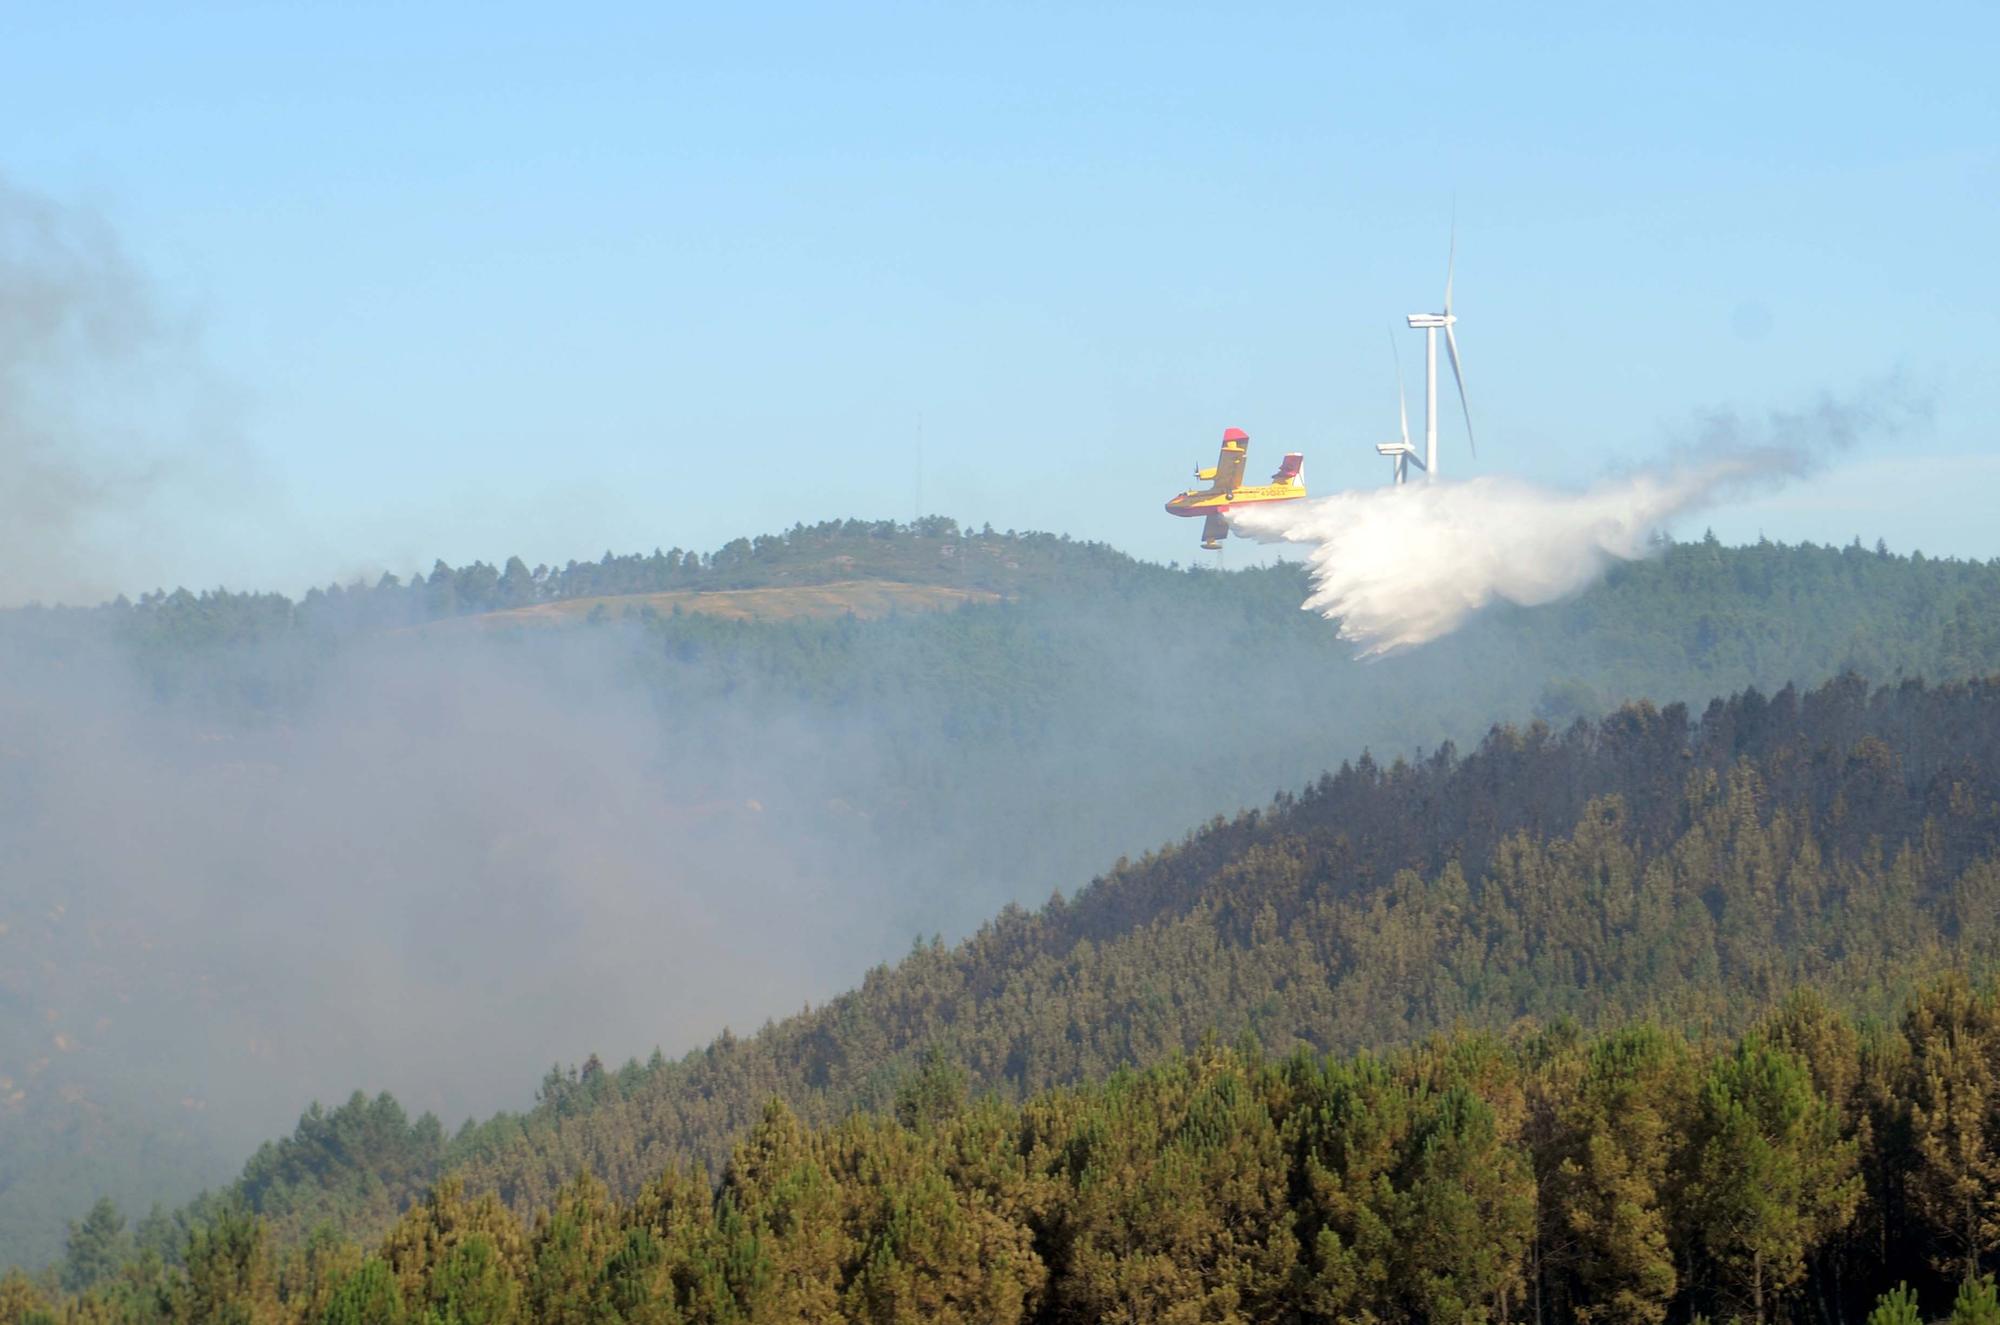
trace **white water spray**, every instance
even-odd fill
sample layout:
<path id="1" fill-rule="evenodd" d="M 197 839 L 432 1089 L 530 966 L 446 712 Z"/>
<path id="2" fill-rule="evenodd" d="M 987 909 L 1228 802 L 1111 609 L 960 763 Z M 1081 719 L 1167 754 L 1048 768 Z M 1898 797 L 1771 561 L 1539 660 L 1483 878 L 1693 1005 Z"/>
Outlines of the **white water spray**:
<path id="1" fill-rule="evenodd" d="M 1322 499 L 1241 510 L 1230 516 L 1235 530 L 1260 541 L 1306 545 L 1314 589 L 1302 607 L 1340 621 L 1342 636 L 1359 644 L 1365 657 L 1434 641 L 1458 628 L 1470 614 L 1498 598 L 1526 606 L 1542 605 L 1582 591 L 1613 562 L 1646 556 L 1667 521 L 1710 504 L 1741 481 L 1798 472 L 1795 455 L 1768 452 L 1719 458 L 1689 467 L 1631 473 L 1578 491 L 1558 490 L 1502 477 L 1352 491 Z"/>
<path id="2" fill-rule="evenodd" d="M 1893 436 L 1927 420 L 1931 402 L 1895 376 L 1841 399 L 1827 394 L 1803 410 L 1774 412 L 1757 428 L 1725 412 L 1706 417 L 1700 439 L 1682 460 L 1627 472 L 1579 490 L 1556 489 L 1504 477 L 1348 491 L 1322 499 L 1239 509 L 1228 516 L 1234 532 L 1265 542 L 1305 545 L 1314 588 L 1302 607 L 1340 621 L 1340 633 L 1369 657 L 1430 642 L 1456 630 L 1471 614 L 1498 598 L 1528 607 L 1546 604 L 1584 590 L 1614 561 L 1645 557 L 1671 520 L 1728 499 L 1774 488 L 1815 469 L 1826 457 L 1865 436 Z"/>

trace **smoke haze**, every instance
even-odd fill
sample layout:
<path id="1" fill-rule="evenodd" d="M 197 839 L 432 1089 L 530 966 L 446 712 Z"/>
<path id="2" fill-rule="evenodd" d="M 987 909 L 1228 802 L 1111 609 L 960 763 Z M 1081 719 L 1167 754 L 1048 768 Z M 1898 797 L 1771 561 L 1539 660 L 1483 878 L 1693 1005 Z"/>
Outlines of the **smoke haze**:
<path id="1" fill-rule="evenodd" d="M 15 953 L 35 940 L 49 977 L 27 994 L 37 1015 L 16 1056 L 56 1053 L 126 1067 L 145 1061 L 163 1099 L 182 1099 L 238 1143 L 285 1128 L 306 1101 L 380 1087 L 451 1118 L 525 1100 L 536 1069 L 595 1047 L 626 1054 L 685 1049 L 729 1021 L 779 1014 L 850 979 L 910 912 L 879 893 L 844 851 L 823 770 L 845 766 L 847 788 L 873 783 L 866 744 L 830 723 L 809 731 L 780 715 L 754 730 L 737 708 L 664 729 L 653 703 L 600 635 L 503 645 L 475 638 L 375 640 L 334 661 L 297 714 L 252 724 L 148 703 L 108 659 L 5 689 L 0 731 L 17 794 L 0 806 L 0 838 L 15 866 L 6 907 Z"/>
<path id="2" fill-rule="evenodd" d="M 158 503 L 175 487 L 194 490 L 200 458 L 229 435 L 218 393 L 201 368 L 186 332 L 160 313 L 149 287 L 100 216 L 22 191 L 0 179 L 0 606 L 27 600 L 88 599 L 111 594 L 122 577 L 145 574 L 144 544 L 154 536 Z"/>
<path id="3" fill-rule="evenodd" d="M 1867 434 L 1896 431 L 1926 411 L 1893 383 L 1847 403 L 1824 397 L 1808 410 L 1774 414 L 1763 429 L 1751 429 L 1729 413 L 1710 416 L 1698 444 L 1677 460 L 1628 472 L 1578 490 L 1562 490 L 1502 476 L 1353 490 L 1326 498 L 1238 510 L 1229 516 L 1235 531 L 1261 541 L 1305 546 L 1314 587 L 1302 607 L 1340 622 L 1341 633 L 1369 657 L 1425 644 L 1458 630 L 1470 615 L 1497 599 L 1532 608 L 1576 594 L 1598 579 L 1613 561 L 1644 557 L 1672 521 L 1725 501 L 1769 490 L 1814 469 L 1825 457 Z"/>
<path id="4" fill-rule="evenodd" d="M 759 679 L 757 660 L 795 647 L 783 625 L 757 636 L 746 653 L 677 655 L 679 645 L 632 624 L 507 633 L 430 627 L 245 645 L 171 644 L 162 665 L 101 627 L 103 612 L 0 613 L 0 1240 L 39 1248 L 100 1191 L 134 1213 L 232 1177 L 257 1142 L 289 1130 L 304 1105 L 382 1089 L 447 1121 L 528 1104 L 550 1063 L 687 1051 L 728 1026 L 744 1031 L 844 989 L 921 937 L 965 934 L 1008 902 L 1035 904 L 1215 813 L 1320 770 L 1326 755 L 1296 742 L 1281 765 L 1246 723 L 1247 792 L 1155 722 L 1215 667 L 1205 640 L 1095 676 L 1094 660 L 1119 658 L 1149 609 L 1118 615 L 1081 603 L 1029 616 L 1014 610 L 807 629 L 804 681 Z M 105 1170 L 111 1137 L 141 1138 L 158 1172 Z M 1021 670 L 985 673 L 981 631 Z"/>
<path id="5" fill-rule="evenodd" d="M 305 1103 L 382 1089 L 446 1119 L 527 1104 L 550 1062 L 677 1051 L 847 989 L 918 936 L 966 934 L 1008 902 L 1035 904 L 1210 818 L 1300 786 L 1367 748 L 1384 757 L 1477 737 L 1493 721 L 1537 713 L 1557 680 L 1557 718 L 1640 693 L 1663 702 L 1829 675 L 1852 657 L 1850 632 L 1790 631 L 1780 645 L 1710 657 L 1690 647 L 1691 626 L 1670 587 L 1635 578 L 1621 598 L 1545 615 L 1498 609 L 1392 668 L 1352 665 L 1325 619 L 1295 610 L 1309 578 L 1292 564 L 1214 576 L 1134 563 L 1085 545 L 1001 537 L 952 539 L 950 565 L 976 553 L 1009 565 L 1061 548 L 1039 592 L 943 614 L 748 625 L 692 616 L 508 630 L 481 616 L 342 628 L 329 598 L 258 628 L 267 599 L 224 608 L 182 595 L 129 608 L 0 612 L 0 1245 L 33 1263 L 59 1253 L 61 1223 L 107 1192 L 130 1213 L 230 1178 L 257 1141 L 287 1130 Z M 1622 492 L 1610 518 L 1581 498 L 1564 509 L 1611 554 L 1631 548 L 1634 497 Z M 1495 574 L 1513 594 L 1560 593 L 1567 582 Z M 1608 617 L 1627 626 L 1610 648 L 1594 625 Z M 1581 562 L 1567 534 L 1546 555 Z"/>

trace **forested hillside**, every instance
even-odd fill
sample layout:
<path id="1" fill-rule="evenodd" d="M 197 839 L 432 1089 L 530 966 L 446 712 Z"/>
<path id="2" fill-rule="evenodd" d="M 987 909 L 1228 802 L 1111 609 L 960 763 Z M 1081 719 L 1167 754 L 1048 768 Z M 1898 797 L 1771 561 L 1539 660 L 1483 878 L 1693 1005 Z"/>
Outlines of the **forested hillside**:
<path id="1" fill-rule="evenodd" d="M 1460 1031 L 1382 1055 L 1267 1054 L 1211 1044 L 1090 1086 L 1042 1091 L 1019 1105 L 967 1093 L 965 1075 L 938 1053 L 905 1080 L 888 1109 L 813 1128 L 775 1099 L 732 1148 L 719 1177 L 672 1164 L 621 1195 L 585 1171 L 567 1180 L 529 1220 L 455 1178 L 436 1184 L 374 1238 L 279 1244 L 255 1214 L 227 1207 L 186 1236 L 172 1262 L 134 1249 L 115 1213 L 102 1207 L 74 1233 L 59 1285 L 0 1277 L 0 1325 L 77 1321 L 464 1322 L 966 1322 L 1135 1322 L 1857 1320 L 1903 1325 L 1950 1306 L 1953 1325 L 1976 1325 L 2000 1314 L 1990 1264 L 2000 1237 L 1991 1219 L 2000 1004 L 1952 976 L 1916 992 L 1894 1028 L 1855 1025 L 1813 994 L 1794 995 L 1735 1040 L 1696 1040 L 1650 1021 L 1581 1037 L 1571 1024 L 1498 1036 Z"/>
<path id="2" fill-rule="evenodd" d="M 117 638 L 159 696 L 233 716 L 281 714 L 302 702 L 342 650 L 392 628 L 538 604 L 633 595 L 633 607 L 598 613 L 593 623 L 641 627 L 634 662 L 677 698 L 708 697 L 678 688 L 700 683 L 857 710 L 882 691 L 935 691 L 980 706 L 989 726 L 1017 735 L 1122 696 L 1193 703 L 1185 684 L 1201 676 L 1218 691 L 1200 696 L 1260 741 L 1280 708 L 1293 738 L 1332 735 L 1398 751 L 1473 737 L 1502 718 L 1593 716 L 1632 698 L 1695 703 L 1748 686 L 1810 685 L 1849 670 L 1881 682 L 1909 675 L 1948 680 L 2000 669 L 2000 563 L 1942 561 L 1863 548 L 1663 542 L 1655 558 L 1616 565 L 1601 584 L 1575 599 L 1534 610 L 1496 604 L 1455 636 L 1380 664 L 1353 662 L 1325 624 L 1294 611 L 1307 592 L 1304 570 L 1290 563 L 1226 573 L 1143 564 L 1104 546 L 1045 535 L 962 530 L 946 519 L 906 525 L 841 522 L 736 542 L 710 555 L 669 551 L 549 568 L 436 565 L 430 575 L 313 590 L 295 602 L 273 594 L 157 592 L 93 609 L 34 609 L 8 614 L 0 636 L 46 653 L 107 635 Z M 650 612 L 638 595 L 823 584 L 871 578 L 1005 596 L 1007 603 L 889 622 L 749 622 Z M 1355 714 L 1379 714 L 1382 696 L 1425 693 L 1424 712 L 1402 711 L 1351 734 Z M 1296 757 L 1273 771 L 1291 786 Z"/>
<path id="3" fill-rule="evenodd" d="M 314 1118 L 253 1161 L 235 1195 L 287 1243 L 325 1222 L 372 1234 L 445 1171 L 529 1218 L 552 1207 L 576 1172 L 591 1172 L 628 1200 L 669 1167 L 721 1164 L 774 1095 L 809 1125 L 834 1127 L 856 1110 L 890 1111 L 928 1060 L 962 1071 L 973 1091 L 1012 1101 L 1247 1034 L 1272 1055 L 1404 1045 L 1453 1027 L 1519 1035 L 1530 1025 L 1612 1027 L 1646 1016 L 1699 1036 L 1743 1032 L 1802 984 L 1863 1018 L 1896 1015 L 1911 984 L 1947 971 L 1991 971 L 2000 943 L 2000 684 L 1870 690 L 1852 678 L 1807 693 L 1743 694 L 1691 720 L 1683 709 L 1628 708 L 1596 725 L 1499 731 L 1463 759 L 1447 751 L 1418 764 L 1352 764 L 1264 811 L 1213 823 L 1178 846 L 1122 866 L 1066 902 L 1004 915 L 958 947 L 925 946 L 849 994 L 746 1039 L 727 1037 L 680 1062 L 550 1074 L 536 1109 L 467 1128 L 451 1141 L 365 1100 Z"/>
<path id="4" fill-rule="evenodd" d="M 1294 564 L 1225 573 L 1223 594 L 1187 594 L 1219 573 L 1138 562 L 1108 547 L 1045 534 L 964 530 L 945 518 L 904 525 L 847 521 L 736 541 L 708 555 L 674 550 L 529 569 L 519 558 L 454 568 L 440 561 L 425 575 L 313 589 L 296 602 L 272 593 L 157 591 L 93 609 L 30 609 L 5 615 L 11 638 L 65 638 L 107 629 L 126 641 L 164 692 L 218 692 L 234 703 L 269 707 L 295 694 L 325 650 L 371 631 L 574 599 L 807 585 L 871 579 L 947 586 L 1037 602 L 1090 603 L 1111 614 L 1128 601 L 1162 609 L 1147 637 L 1186 633 L 1269 636 L 1304 597 L 1304 573 Z M 1493 608 L 1463 634 L 1540 664 L 1568 702 L 1704 697 L 1750 684 L 1774 687 L 1851 669 L 1882 678 L 1904 671 L 1940 677 L 1976 673 L 2000 651 L 2000 564 L 1942 561 L 1850 546 L 1723 546 L 1711 539 L 1691 544 L 1664 543 L 1654 559 L 1616 565 L 1601 585 L 1574 600 L 1539 609 Z M 799 661 L 782 648 L 768 666 L 796 682 Z M 270 654 L 246 656 L 246 645 L 291 645 L 280 670 Z M 676 623 L 710 646 L 734 637 L 704 635 L 707 622 Z M 1415 656 L 1467 652 L 1448 640 Z"/>
<path id="5" fill-rule="evenodd" d="M 1469 975 L 1428 945 L 1426 898 L 1451 895 L 1453 858 L 1490 908 L 1486 836 L 1406 838 L 1478 775 L 1496 779 L 1509 741 L 1575 784 L 1539 788 L 1531 841 L 1622 841 L 1682 799 L 1690 766 L 1716 774 L 1700 805 L 1730 803 L 1729 760 L 1704 754 L 1645 804 L 1571 747 L 1610 740 L 1565 730 L 1633 698 L 1695 701 L 1752 685 L 1771 695 L 1852 669 L 1877 681 L 2000 671 L 2000 568 L 1848 548 L 1670 545 L 1568 604 L 1486 612 L 1456 637 L 1376 664 L 1354 663 L 1330 624 L 1299 611 L 1304 575 L 1289 565 L 1221 574 L 1144 565 L 1100 546 L 931 523 L 807 528 L 700 557 L 669 553 L 545 570 L 440 567 L 418 581 L 279 596 L 173 592 L 97 608 L 0 613 L 0 825 L 21 864 L 0 935 L 0 1261 L 45 1262 L 99 1193 L 136 1212 L 223 1179 L 309 1100 L 391 1088 L 399 1099 L 325 1111 L 251 1167 L 245 1186 L 286 1237 L 319 1216 L 376 1227 L 447 1164 L 466 1164 L 529 1208 L 581 1158 L 621 1184 L 667 1155 L 717 1157 L 774 1090 L 818 1122 L 890 1096 L 910 1057 L 946 1026 L 978 1082 L 1018 1093 L 1155 1057 L 1217 1025 L 1248 1025 L 1275 1044 L 1360 1045 L 1518 1006 L 1555 1010 L 1545 948 Z M 499 607 L 615 593 L 824 583 L 872 575 L 1002 594 L 1004 602 L 872 620 L 739 621 L 633 610 L 551 631 L 430 635 L 407 626 Z M 1578 1014 L 1660 1008 L 1697 1019 L 1736 995 L 1741 969 L 1706 965 L 1698 926 L 1689 958 L 1629 945 L 1589 958 L 1590 990 L 1564 996 Z M 580 1066 L 545 1078 L 540 1107 L 459 1133 L 409 1116 L 460 1118 L 527 1103 L 538 1062 L 685 1050 L 842 990 L 917 934 L 922 948 L 817 1013 L 656 1068 Z M 1369 851 L 1351 873 L 1304 826 L 1326 804 L 1369 819 Z M 1771 983 L 1832 968 L 1834 952 L 1795 935 L 1765 952 Z M 1224 822 L 1048 911 L 1022 912 L 1168 840 L 1223 811 Z M 490 1076 L 447 1091 L 414 1087 L 437 1070 L 476 1061 Z M 420 977 L 362 992 L 345 973 L 367 962 Z M 1517 731 L 1463 764 L 1440 747 L 1476 747 L 1496 719 Z M 1240 941 L 1267 894 L 1280 942 Z M 1796 848 L 1797 823 L 1759 821 L 1776 851 Z M 1863 957 L 1840 951 L 1842 989 L 1864 989 Z M 1936 772 L 1884 730 L 1907 778 Z M 1593 795 L 1625 795 L 1606 826 L 1586 816 Z M 1454 983 L 1405 998 L 1401 969 Z M 1311 906 L 1284 901 L 1300 874 L 1313 876 Z M 1287 795 L 1246 827 L 1230 814 Z M 1256 887 L 1225 907 L 1232 878 Z"/>

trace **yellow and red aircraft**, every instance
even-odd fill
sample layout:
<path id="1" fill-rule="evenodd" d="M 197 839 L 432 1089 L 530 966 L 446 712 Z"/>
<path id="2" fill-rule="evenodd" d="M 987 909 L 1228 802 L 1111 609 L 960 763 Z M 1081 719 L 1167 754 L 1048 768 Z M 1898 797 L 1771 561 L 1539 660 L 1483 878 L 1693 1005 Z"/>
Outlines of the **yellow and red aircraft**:
<path id="1" fill-rule="evenodd" d="M 1205 516 L 1201 546 L 1205 550 L 1218 550 L 1229 531 L 1223 514 L 1240 506 L 1304 499 L 1303 453 L 1287 453 L 1268 484 L 1241 486 L 1247 462 L 1248 434 L 1238 428 L 1226 429 L 1216 467 L 1195 470 L 1196 479 L 1209 481 L 1208 488 L 1187 490 L 1166 503 L 1168 513 L 1183 517 Z"/>

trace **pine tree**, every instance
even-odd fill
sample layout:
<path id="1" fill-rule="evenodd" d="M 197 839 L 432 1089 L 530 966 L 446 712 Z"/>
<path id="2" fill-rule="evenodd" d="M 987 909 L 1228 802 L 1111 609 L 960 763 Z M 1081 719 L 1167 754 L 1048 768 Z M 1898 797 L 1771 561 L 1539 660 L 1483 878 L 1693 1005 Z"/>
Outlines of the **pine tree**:
<path id="1" fill-rule="evenodd" d="M 1984 1275 L 1961 1282 L 1950 1320 L 1950 1325 L 2000 1325 L 2000 1295 L 1992 1276 Z"/>
<path id="2" fill-rule="evenodd" d="M 424 1285 L 429 1318 L 445 1325 L 510 1325 L 523 1319 L 519 1310 L 520 1287 L 490 1237 L 476 1232 L 456 1241 L 433 1267 Z"/>
<path id="3" fill-rule="evenodd" d="M 1146 1075 L 1119 1073 L 1072 1118 L 1054 1164 L 1066 1190 L 1046 1217 L 1046 1237 L 1066 1249 L 1052 1264 L 1051 1294 L 1057 1313 L 1089 1319 L 1156 1319 L 1176 1309 L 1195 1319 L 1228 1319 L 1238 1314 L 1270 1315 L 1291 1284 L 1298 1255 L 1287 1199 L 1288 1148 L 1270 1112 L 1233 1054 L 1210 1046 L 1197 1059 L 1177 1059 Z"/>
<path id="4" fill-rule="evenodd" d="M 382 1259 L 369 1257 L 335 1289 L 320 1320 L 323 1325 L 403 1325 L 404 1310 L 393 1272 Z"/>
<path id="5" fill-rule="evenodd" d="M 1613 1034 L 1592 1049 L 1576 1103 L 1563 1121 L 1562 1157 L 1545 1191 L 1571 1239 L 1565 1259 L 1575 1276 L 1578 1320 L 1659 1325 L 1679 1286 L 1670 1239 L 1670 1185 L 1675 1158 L 1690 1117 L 1694 1090 L 1692 1057 L 1683 1041 L 1654 1026 L 1641 1026 Z"/>
<path id="6" fill-rule="evenodd" d="M 0 1325 L 23 1325 L 32 1318 L 46 1315 L 48 1304 L 27 1274 L 19 1268 L 9 1268 L 0 1278 Z"/>
<path id="7" fill-rule="evenodd" d="M 459 1180 L 449 1179 L 436 1185 L 422 1203 L 409 1209 L 384 1240 L 381 1253 L 395 1273 L 402 1298 L 413 1311 L 425 1310 L 463 1325 L 502 1325 L 515 1319 L 529 1261 L 528 1247 L 517 1220 L 490 1192 L 468 1199 Z"/>
<path id="8" fill-rule="evenodd" d="M 720 1268 L 715 1218 L 716 1196 L 705 1173 L 676 1165 L 645 1186 L 623 1217 L 627 1243 L 605 1266 L 606 1299 L 629 1325 L 651 1325 L 683 1319 L 712 1321 L 727 1317 L 733 1309 L 733 1298 Z"/>
<path id="9" fill-rule="evenodd" d="M 1906 1284 L 1899 1284 L 1897 1288 L 1883 1294 L 1866 1319 L 1866 1325 L 1923 1325 L 1923 1319 L 1919 1310 L 1916 1298 Z"/>
<path id="10" fill-rule="evenodd" d="M 1908 1112 L 1912 1141 L 1919 1161 L 1910 1181 L 1911 1201 L 1931 1226 L 1964 1280 L 1977 1276 L 1982 1256 L 2000 1240 L 2000 1013 L 1993 998 L 1975 993 L 1962 977 L 1954 976 L 1919 995 L 1905 1019 L 1905 1036 L 1911 1050 Z"/>
<path id="11" fill-rule="evenodd" d="M 1837 1118 L 1813 1088 L 1803 1064 L 1791 1053 L 1773 1048 L 1753 1034 L 1713 1065 L 1702 1088 L 1692 1132 L 1687 1210 L 1693 1239 L 1714 1266 L 1724 1297 L 1750 1309 L 1753 1320 L 1766 1320 L 1779 1297 L 1800 1282 L 1811 1247 L 1852 1220 L 1860 1194 L 1855 1145 L 1840 1138 Z"/>
<path id="12" fill-rule="evenodd" d="M 1293 1101 L 1285 1129 L 1301 1188 L 1297 1232 L 1307 1254 L 1301 1277 L 1300 1304 L 1306 1312 L 1324 1318 L 1376 1319 L 1385 1310 L 1392 1263 L 1397 1253 L 1393 1182 L 1411 1126 L 1409 1099 L 1380 1060 L 1364 1055 L 1342 1064 L 1301 1056 L 1286 1065 Z"/>
<path id="13" fill-rule="evenodd" d="M 643 1225 L 624 1227 L 622 1240 L 603 1265 L 595 1297 L 598 1314 L 593 1319 L 613 1325 L 678 1325 L 681 1319 L 670 1271 L 666 1264 L 667 1252 L 653 1232 Z"/>
<path id="14" fill-rule="evenodd" d="M 934 1045 L 921 1058 L 917 1071 L 898 1088 L 895 1104 L 895 1116 L 905 1127 L 926 1129 L 955 1116 L 965 1107 L 968 1091 L 967 1075 L 962 1067 Z"/>
<path id="15" fill-rule="evenodd" d="M 62 1287 L 72 1293 L 79 1293 L 112 1276 L 129 1253 L 129 1242 L 125 1235 L 125 1221 L 110 1198 L 99 1198 L 81 1222 L 70 1222 L 66 1253 L 61 1272 Z"/>
<path id="16" fill-rule="evenodd" d="M 271 1325 L 283 1317 L 272 1280 L 265 1230 L 256 1216 L 225 1207 L 208 1223 L 193 1229 L 185 1255 L 185 1275 L 170 1311 L 174 1319 L 218 1325 Z"/>
<path id="17" fill-rule="evenodd" d="M 934 1137 L 875 1120 L 860 1118 L 837 1130 L 836 1163 L 854 1255 L 841 1305 L 850 1319 L 874 1322 L 1017 1322 L 1037 1295 L 1045 1278 L 1028 1229 L 999 1216 L 975 1192 L 953 1183 L 939 1162 Z"/>
<path id="18" fill-rule="evenodd" d="M 742 1255 L 754 1248 L 761 1267 L 757 1297 L 743 1305 L 752 1322 L 838 1322 L 838 1293 L 850 1247 L 840 1218 L 841 1192 L 819 1153 L 819 1141 L 781 1100 L 772 1099 L 759 1122 L 735 1149 L 722 1186 L 741 1212 L 746 1226 L 732 1255 Z"/>
<path id="19" fill-rule="evenodd" d="M 303 1247 L 283 1254 L 277 1269 L 278 1294 L 295 1317 L 306 1322 L 321 1320 L 331 1308 L 335 1298 L 368 1260 L 359 1246 L 341 1239 L 329 1227 L 318 1230 Z M 395 1276 L 384 1265 L 384 1269 L 393 1284 Z"/>
<path id="20" fill-rule="evenodd" d="M 1491 1108 L 1471 1091 L 1455 1086 L 1427 1103 L 1412 1137 L 1413 1152 L 1406 1167 L 1408 1185 L 1396 1203 L 1398 1256 L 1392 1278 L 1414 1318 L 1465 1321 L 1506 1320 L 1523 1294 L 1526 1246 L 1533 1221 L 1533 1184 L 1525 1154 L 1499 1141 Z"/>
<path id="21" fill-rule="evenodd" d="M 532 1264 L 523 1305 L 526 1316 L 538 1325 L 585 1325 L 601 1316 L 605 1265 L 626 1243 L 619 1235 L 618 1218 L 604 1184 L 588 1174 L 581 1174 L 558 1197 L 554 1210 L 541 1216 L 530 1249 Z"/>

